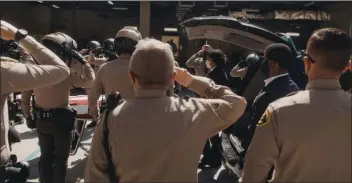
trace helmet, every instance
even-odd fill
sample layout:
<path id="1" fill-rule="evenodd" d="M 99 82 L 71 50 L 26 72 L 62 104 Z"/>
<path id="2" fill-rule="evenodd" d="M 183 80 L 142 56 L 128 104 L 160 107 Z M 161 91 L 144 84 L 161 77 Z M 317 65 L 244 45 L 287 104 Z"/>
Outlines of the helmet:
<path id="1" fill-rule="evenodd" d="M 87 45 L 87 49 L 92 50 L 96 49 L 97 48 L 101 47 L 100 43 L 98 41 L 92 40 L 93 41 L 89 41 Z"/>
<path id="2" fill-rule="evenodd" d="M 64 33 L 60 32 L 55 32 L 57 33 L 53 33 L 43 36 L 42 40 L 43 44 L 49 44 L 49 42 L 58 44 L 59 45 L 64 49 L 70 49 L 77 50 L 77 44 L 75 40 L 71 37 Z"/>
<path id="3" fill-rule="evenodd" d="M 206 43 L 206 44 L 202 46 L 202 50 L 208 51 L 212 49 L 212 47 Z"/>
<path id="4" fill-rule="evenodd" d="M 142 37 L 139 31 L 136 29 L 128 27 L 125 27 L 119 31 L 118 32 L 115 37 L 115 45 L 114 50 L 119 54 L 123 53 L 127 53 L 132 54 L 138 41 L 142 39 Z"/>
<path id="5" fill-rule="evenodd" d="M 251 54 L 249 54 L 246 58 L 246 63 L 248 66 L 252 66 L 254 64 L 258 64 L 260 62 L 260 58 L 257 54 L 253 53 Z"/>
<path id="6" fill-rule="evenodd" d="M 102 45 L 103 50 L 108 51 L 113 51 L 114 45 L 114 38 L 109 38 L 105 40 Z"/>
<path id="7" fill-rule="evenodd" d="M 82 64 L 85 63 L 83 56 L 76 51 L 77 49 L 77 44 L 75 40 L 66 34 L 59 32 L 55 32 L 57 33 L 53 33 L 43 36 L 42 41 L 43 45 L 55 53 L 65 61 L 70 61 L 74 58 L 75 59 Z"/>

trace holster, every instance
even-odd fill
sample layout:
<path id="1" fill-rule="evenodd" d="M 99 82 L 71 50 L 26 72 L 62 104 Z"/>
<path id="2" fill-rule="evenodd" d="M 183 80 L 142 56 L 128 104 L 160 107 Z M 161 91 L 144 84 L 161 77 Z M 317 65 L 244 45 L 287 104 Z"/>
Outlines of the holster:
<path id="1" fill-rule="evenodd" d="M 75 121 L 76 119 L 77 111 L 70 107 L 54 109 L 45 110 L 41 108 L 37 107 L 34 108 L 34 109 L 36 117 L 39 121 L 45 121 L 54 123 L 55 129 L 56 132 L 60 132 L 65 133 L 70 132 L 73 130 Z"/>

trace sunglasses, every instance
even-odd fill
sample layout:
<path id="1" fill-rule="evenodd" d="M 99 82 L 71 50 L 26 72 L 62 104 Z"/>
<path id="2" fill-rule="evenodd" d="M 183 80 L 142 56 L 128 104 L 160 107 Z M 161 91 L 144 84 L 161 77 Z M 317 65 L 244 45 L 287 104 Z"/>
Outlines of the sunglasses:
<path id="1" fill-rule="evenodd" d="M 302 51 L 302 56 L 304 56 L 308 57 L 308 59 L 311 63 L 315 63 L 314 59 L 305 51 Z"/>

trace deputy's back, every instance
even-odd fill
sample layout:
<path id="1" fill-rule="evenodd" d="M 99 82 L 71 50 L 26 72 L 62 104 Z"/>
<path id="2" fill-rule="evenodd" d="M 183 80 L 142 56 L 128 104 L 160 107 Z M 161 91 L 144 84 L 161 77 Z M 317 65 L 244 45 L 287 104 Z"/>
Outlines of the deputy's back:
<path id="1" fill-rule="evenodd" d="M 307 45 L 307 51 L 304 58 L 305 70 L 309 78 L 306 90 L 297 93 L 285 98 L 280 99 L 269 105 L 266 111 L 258 123 L 257 128 L 249 149 L 246 155 L 246 161 L 243 178 L 243 182 L 256 182 L 265 180 L 270 169 L 274 165 L 275 170 L 273 182 L 351 182 L 351 94 L 343 91 L 338 79 L 346 66 L 347 66 L 352 49 L 352 42 L 351 37 L 343 31 L 333 28 L 325 28 L 316 31 L 309 39 Z"/>
<path id="2" fill-rule="evenodd" d="M 351 105 L 351 94 L 342 90 L 337 81 L 322 80 L 308 83 L 307 90 L 298 93 L 290 97 L 284 98 L 272 104 L 273 109 L 279 109 L 276 118 L 281 119 L 277 125 L 279 142 L 282 146 L 280 151 L 280 155 L 275 165 L 276 172 L 274 182 L 279 181 L 293 181 L 297 182 L 318 181 L 336 181 L 343 182 L 348 180 L 351 181 Z M 321 89 L 324 86 L 325 90 Z"/>
<path id="3" fill-rule="evenodd" d="M 92 126 L 96 126 L 96 121 L 99 115 L 99 113 L 97 105 L 97 101 L 101 95 L 108 95 L 112 93 L 118 92 L 124 100 L 129 100 L 135 97 L 134 90 L 129 78 L 128 77 L 128 73 L 129 69 L 128 67 L 132 53 L 133 53 L 136 45 L 141 38 L 141 34 L 137 30 L 130 28 L 126 28 L 120 29 L 115 37 L 114 44 L 114 50 L 120 57 L 107 63 L 101 66 L 97 73 L 95 80 L 92 85 L 91 89 L 88 95 L 88 104 L 89 112 L 93 119 Z"/>
<path id="4" fill-rule="evenodd" d="M 0 148 L 0 167 L 4 166 L 8 163 L 10 156 L 10 148 L 8 140 L 8 132 L 9 128 L 7 98 L 11 93 L 15 92 L 28 90 L 33 88 L 46 87 L 60 82 L 69 76 L 69 69 L 62 60 L 49 50 L 39 43 L 31 36 L 27 36 L 19 41 L 20 44 L 37 60 L 40 65 L 23 64 L 6 57 L 1 57 L 1 83 L 0 110 L 1 114 L 0 121 L 1 119 Z M 7 31 L 2 28 L 9 23 L 1 21 L 1 31 Z M 14 35 L 16 32 L 12 32 Z"/>
<path id="5" fill-rule="evenodd" d="M 128 77 L 128 72 L 129 68 L 128 68 L 130 60 L 130 57 L 126 56 L 120 56 L 120 57 L 103 65 L 102 65 L 97 74 L 97 79 L 99 79 L 100 80 L 96 82 L 102 83 L 103 90 L 105 94 L 107 94 L 118 91 L 122 96 L 125 99 L 131 99 L 135 97 L 133 87 Z"/>
<path id="6" fill-rule="evenodd" d="M 228 87 L 217 85 L 208 78 L 192 76 L 184 69 L 177 68 L 176 74 L 172 52 L 167 44 L 153 39 L 147 39 L 139 42 L 136 47 L 136 51 L 132 55 L 128 73 L 136 93 L 136 98 L 127 100 L 112 111 L 105 123 L 108 129 L 108 143 L 111 154 L 112 163 L 116 169 L 115 175 L 119 176 L 121 182 L 196 182 L 198 162 L 206 140 L 221 130 L 235 122 L 243 112 L 246 106 L 244 98 L 235 95 Z M 109 182 L 109 177 L 106 171 L 108 167 L 106 154 L 107 150 L 102 145 L 102 141 L 107 133 L 103 131 L 104 122 L 98 124 L 92 143 L 91 151 L 84 178 L 86 182 Z M 177 82 L 209 99 L 191 99 L 187 100 L 167 95 L 167 91 L 172 84 L 176 77 Z"/>

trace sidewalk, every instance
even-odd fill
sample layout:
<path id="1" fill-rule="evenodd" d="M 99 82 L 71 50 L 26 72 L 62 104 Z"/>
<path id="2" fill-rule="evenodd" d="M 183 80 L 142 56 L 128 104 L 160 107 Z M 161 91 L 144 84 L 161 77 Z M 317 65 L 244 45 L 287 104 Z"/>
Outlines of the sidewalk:
<path id="1" fill-rule="evenodd" d="M 12 145 L 12 154 L 16 154 L 18 158 L 18 161 L 27 161 L 30 165 L 30 174 L 28 182 L 31 183 L 39 182 L 39 175 L 37 166 L 39 161 L 40 153 L 40 149 L 38 144 L 38 140 L 36 131 L 28 129 L 25 124 L 23 124 L 14 126 L 18 130 L 21 135 L 21 142 Z M 69 159 L 67 174 L 67 183 L 74 183 L 78 180 L 83 180 L 84 172 L 88 154 L 89 153 L 90 145 L 93 135 L 94 129 L 86 129 L 82 139 L 81 145 L 77 152 L 74 156 L 70 156 Z M 86 123 L 90 124 L 90 121 Z"/>

